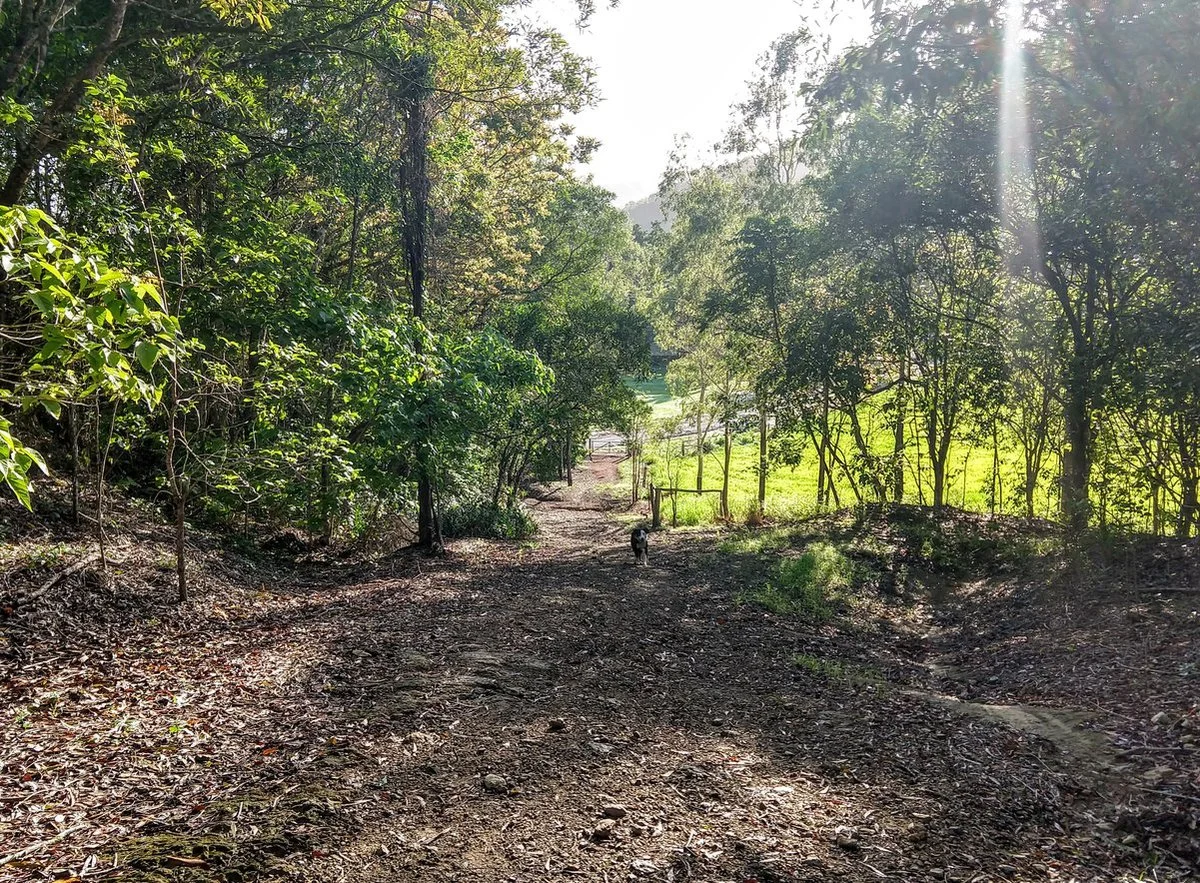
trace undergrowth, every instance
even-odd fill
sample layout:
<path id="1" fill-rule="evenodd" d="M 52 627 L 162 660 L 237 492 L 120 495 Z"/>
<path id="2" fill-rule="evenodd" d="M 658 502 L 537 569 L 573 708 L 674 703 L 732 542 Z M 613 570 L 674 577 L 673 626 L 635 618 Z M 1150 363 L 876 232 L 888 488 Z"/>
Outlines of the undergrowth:
<path id="1" fill-rule="evenodd" d="M 834 616 L 834 606 L 843 594 L 854 585 L 854 563 L 830 542 L 813 543 L 801 556 L 785 558 L 777 563 L 771 576 L 763 585 L 746 593 L 743 598 L 780 614 L 795 615 L 815 623 L 825 622 Z"/>
<path id="2" fill-rule="evenodd" d="M 887 683 L 879 672 L 871 667 L 849 663 L 844 663 L 834 659 L 827 659 L 799 652 L 792 657 L 793 664 L 817 676 L 831 681 L 844 683 L 854 686 L 882 687 Z"/>
<path id="3" fill-rule="evenodd" d="M 739 531 L 723 539 L 718 546 L 718 551 L 725 554 L 745 555 L 777 552 L 788 544 L 791 538 L 790 531 L 780 528 L 752 530 L 750 529 Z"/>
<path id="4" fill-rule="evenodd" d="M 449 507 L 443 515 L 443 531 L 449 537 L 471 536 L 515 540 L 528 539 L 537 533 L 537 524 L 528 511 L 519 506 L 496 506 L 486 502 L 465 502 Z"/>

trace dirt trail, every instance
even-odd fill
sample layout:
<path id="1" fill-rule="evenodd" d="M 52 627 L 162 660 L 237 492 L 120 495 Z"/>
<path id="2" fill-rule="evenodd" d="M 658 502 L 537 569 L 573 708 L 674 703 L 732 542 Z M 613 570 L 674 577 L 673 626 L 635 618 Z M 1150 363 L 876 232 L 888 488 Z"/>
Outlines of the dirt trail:
<path id="1" fill-rule="evenodd" d="M 798 670 L 793 655 L 830 653 L 831 636 L 736 604 L 736 574 L 704 534 L 654 537 L 651 568 L 634 568 L 623 528 L 609 516 L 613 503 L 595 486 L 615 480 L 614 463 L 599 460 L 574 486 L 533 505 L 542 533 L 538 546 L 507 567 L 481 556 L 455 576 L 461 606 L 421 627 L 411 618 L 401 631 L 431 663 L 419 688 L 402 695 L 413 711 L 413 731 L 397 726 L 369 749 L 404 805 L 369 802 L 358 816 L 360 834 L 308 871 L 314 878 L 490 880 L 805 880 L 1091 878 L 1108 872 L 1107 859 L 1054 834 L 1053 825 L 1067 821 L 1067 794 L 1087 792 L 1051 744 L 883 688 L 862 689 Z M 394 719 L 400 692 L 387 679 L 396 656 L 380 653 L 376 664 L 386 673 L 378 687 L 364 691 L 365 671 L 346 685 L 365 714 L 383 709 Z"/>
<path id="2" fill-rule="evenodd" d="M 855 660 L 876 638 L 805 625 L 738 604 L 739 561 L 715 553 L 713 533 L 655 534 L 649 568 L 637 568 L 603 486 L 615 480 L 615 463 L 598 460 L 571 489 L 557 489 L 532 506 L 543 533 L 533 547 L 475 541 L 455 544 L 451 559 L 413 574 L 332 585 L 328 581 L 259 592 L 254 604 L 161 638 L 157 625 L 99 663 L 109 681 L 136 685 L 121 705 L 122 718 L 141 721 L 133 736 L 100 728 L 75 770 L 94 788 L 73 791 L 88 829 L 59 845 L 62 866 L 75 867 L 93 849 L 119 861 L 117 879 L 367 881 L 604 881 L 1050 880 L 1115 879 L 1137 867 L 1136 857 L 1091 837 L 1087 816 L 1099 799 L 1087 774 L 1050 742 L 988 720 L 973 718 L 879 682 L 857 682 L 795 664 L 795 657 Z M 87 731 L 90 711 L 65 705 L 54 719 L 28 718 L 22 746 Z M 9 745 L 10 770 L 38 761 Z M 42 802 L 66 800 L 43 790 Z"/>
<path id="3" fill-rule="evenodd" d="M 961 714 L 1000 723 L 1018 731 L 1030 734 L 1050 741 L 1085 767 L 1091 766 L 1098 773 L 1111 767 L 1116 759 L 1116 753 L 1111 742 L 1102 734 L 1087 728 L 1095 722 L 1095 717 L 1077 710 L 1027 704 L 995 703 L 968 701 L 932 691 L 909 691 L 916 697 L 939 703 Z M 925 666 L 935 678 L 954 682 L 968 678 L 969 674 L 952 665 L 930 661 Z"/>

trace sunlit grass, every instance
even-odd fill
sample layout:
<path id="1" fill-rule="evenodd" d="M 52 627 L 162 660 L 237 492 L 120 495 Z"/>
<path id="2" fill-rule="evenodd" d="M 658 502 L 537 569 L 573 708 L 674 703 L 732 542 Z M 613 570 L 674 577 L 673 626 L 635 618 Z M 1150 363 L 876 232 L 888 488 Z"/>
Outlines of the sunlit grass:
<path id="1" fill-rule="evenodd" d="M 675 397 L 669 391 L 665 376 L 660 374 L 651 376 L 644 380 L 627 378 L 626 383 L 641 399 L 652 407 L 651 419 L 658 420 L 679 416 L 682 408 L 682 400 Z"/>
<path id="2" fill-rule="evenodd" d="M 795 465 L 780 463 L 776 454 L 769 468 L 766 491 L 765 514 L 767 521 L 792 521 L 816 515 L 819 464 L 816 449 L 811 443 L 800 447 Z M 978 513 L 993 511 L 993 452 L 989 443 L 957 443 L 951 447 L 947 465 L 945 504 Z M 757 433 L 752 430 L 734 435 L 730 459 L 730 509 L 732 521 L 744 524 L 757 509 L 759 448 Z M 694 438 L 652 441 L 645 453 L 652 481 L 661 486 L 695 489 L 697 466 Z M 999 480 L 995 485 L 995 511 L 1011 514 L 1024 514 L 1024 499 L 1018 486 L 1023 473 L 1020 450 L 1013 440 L 1000 436 Z M 905 482 L 905 503 L 924 505 L 932 504 L 932 472 L 910 425 Z M 874 453 L 885 459 L 891 455 L 892 431 L 883 398 L 861 409 L 860 420 Z M 677 525 L 711 523 L 719 517 L 718 495 L 692 496 L 680 495 L 674 507 Z M 629 384 L 663 416 L 678 415 L 682 401 L 671 397 L 663 376 Z M 704 457 L 704 489 L 721 488 L 724 468 L 724 438 L 718 430 L 708 437 L 709 450 Z M 1035 496 L 1035 514 L 1055 517 L 1057 502 L 1052 462 L 1047 464 Z M 844 468 L 834 467 L 836 499 L 829 501 L 834 508 L 855 505 L 858 501 Z M 843 437 L 840 448 L 854 469 L 852 445 Z M 670 500 L 664 500 L 663 523 L 671 524 Z M 869 500 L 875 495 L 860 479 L 859 490 Z M 630 478 L 626 466 L 622 473 L 624 480 Z"/>
<path id="3" fill-rule="evenodd" d="M 743 593 L 742 600 L 754 603 L 778 614 L 794 615 L 814 623 L 821 623 L 833 618 L 836 605 L 844 594 L 852 588 L 854 579 L 854 563 L 832 544 L 827 542 L 813 543 L 801 556 L 784 558 L 778 561 L 770 577 L 762 585 Z"/>
<path id="4" fill-rule="evenodd" d="M 752 555 L 775 552 L 785 547 L 790 540 L 790 532 L 780 528 L 769 528 L 767 529 L 744 529 L 724 538 L 718 546 L 718 550 L 724 554 L 745 555 Z"/>

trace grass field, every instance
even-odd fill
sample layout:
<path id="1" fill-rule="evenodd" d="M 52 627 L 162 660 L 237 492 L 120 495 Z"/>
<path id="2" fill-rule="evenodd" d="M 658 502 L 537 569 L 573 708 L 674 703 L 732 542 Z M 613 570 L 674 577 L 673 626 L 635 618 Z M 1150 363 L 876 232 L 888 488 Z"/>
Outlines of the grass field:
<path id="1" fill-rule="evenodd" d="M 801 448 L 798 466 L 790 466 L 772 462 L 768 474 L 765 513 L 769 519 L 788 520 L 805 517 L 816 512 L 818 461 L 816 449 L 810 444 Z M 952 448 L 947 466 L 946 504 L 977 512 L 991 512 L 993 454 L 990 444 L 976 446 L 959 444 Z M 758 480 L 758 439 L 755 431 L 734 435 L 731 457 L 730 506 L 732 519 L 742 521 L 755 509 Z M 696 485 L 696 459 L 694 438 L 653 441 L 646 455 L 650 480 L 659 485 L 693 489 Z M 1016 514 L 1024 511 L 1024 500 L 1019 487 L 1021 468 L 1019 450 L 1001 440 L 997 511 Z M 932 501 L 932 476 L 927 457 L 918 449 L 915 427 L 910 427 L 905 502 L 926 504 Z M 672 397 L 662 376 L 631 385 L 652 407 L 656 419 L 664 423 L 680 415 L 680 401 Z M 679 525 L 707 524 L 719 516 L 718 495 L 679 496 L 674 517 Z M 861 416 L 868 441 L 879 455 L 890 455 L 892 442 L 891 429 L 881 408 L 865 409 Z M 704 488 L 719 489 L 723 481 L 723 436 L 718 430 L 708 437 L 709 452 L 705 455 Z M 1037 515 L 1054 516 L 1057 504 L 1051 492 L 1054 464 L 1048 464 L 1036 500 Z M 837 468 L 835 485 L 841 505 L 853 505 L 856 501 L 849 479 Z M 669 500 L 664 502 L 663 519 L 670 524 L 672 514 Z M 842 439 L 841 450 L 848 453 L 853 446 L 849 439 Z"/>
<path id="2" fill-rule="evenodd" d="M 652 375 L 644 380 L 626 378 L 627 385 L 635 391 L 640 398 L 652 407 L 652 419 L 661 420 L 679 416 L 681 412 L 682 400 L 674 397 L 670 392 L 664 375 Z"/>

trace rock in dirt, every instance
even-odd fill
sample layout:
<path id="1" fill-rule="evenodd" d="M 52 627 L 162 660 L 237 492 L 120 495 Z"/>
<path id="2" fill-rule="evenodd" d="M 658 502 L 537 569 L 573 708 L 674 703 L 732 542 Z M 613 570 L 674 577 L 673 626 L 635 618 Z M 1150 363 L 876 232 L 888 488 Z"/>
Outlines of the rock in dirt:
<path id="1" fill-rule="evenodd" d="M 850 828 L 840 828 L 835 835 L 835 842 L 838 847 L 848 851 L 858 851 L 862 845 L 855 830 Z"/>
<path id="2" fill-rule="evenodd" d="M 507 793 L 508 789 L 508 784 L 505 778 L 496 774 L 487 774 L 483 779 L 483 788 L 490 793 L 501 794 Z"/>
<path id="3" fill-rule="evenodd" d="M 547 726 L 547 730 L 550 732 L 561 732 L 565 730 L 567 726 L 565 721 L 560 718 L 555 718 L 548 721 Z"/>
<path id="4" fill-rule="evenodd" d="M 613 836 L 615 829 L 616 821 L 606 818 L 599 821 L 594 827 L 591 835 L 593 840 L 606 840 Z"/>
<path id="5" fill-rule="evenodd" d="M 611 755 L 614 750 L 612 746 L 604 743 L 594 741 L 589 743 L 589 749 L 594 753 L 602 757 Z"/>
<path id="6" fill-rule="evenodd" d="M 628 814 L 628 810 L 624 805 L 614 803 L 603 806 L 602 810 L 602 814 L 606 819 L 619 820 L 623 818 Z"/>
<path id="7" fill-rule="evenodd" d="M 639 858 L 632 861 L 630 868 L 633 874 L 639 876 L 649 876 L 657 872 L 658 868 L 652 860 Z"/>

